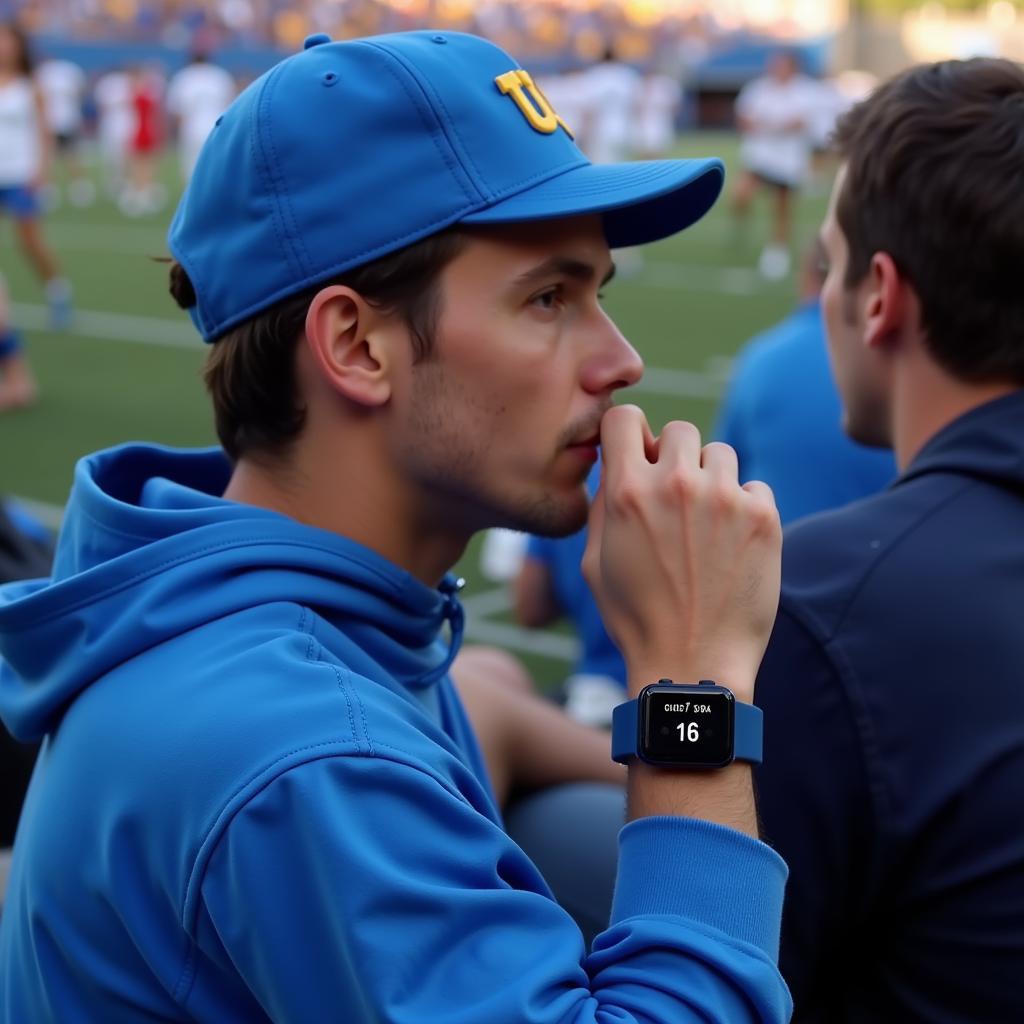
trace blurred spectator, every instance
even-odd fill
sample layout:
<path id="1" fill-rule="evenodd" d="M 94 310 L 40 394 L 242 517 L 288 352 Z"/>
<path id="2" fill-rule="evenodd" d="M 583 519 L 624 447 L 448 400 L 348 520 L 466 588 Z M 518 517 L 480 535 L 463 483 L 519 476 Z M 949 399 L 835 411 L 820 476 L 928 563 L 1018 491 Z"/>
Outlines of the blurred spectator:
<path id="1" fill-rule="evenodd" d="M 739 353 L 714 435 L 737 450 L 741 480 L 760 479 L 771 485 L 783 524 L 812 513 L 840 506 L 880 490 L 896 478 L 896 466 L 892 451 L 868 448 L 849 439 L 842 430 L 842 408 L 829 363 L 819 296 L 826 272 L 821 243 L 816 240 L 804 257 L 800 275 L 800 306 L 782 322 L 757 336 Z"/>
<path id="2" fill-rule="evenodd" d="M 759 11 L 755 25 L 741 6 L 724 18 L 715 13 L 722 5 L 702 0 L 683 5 L 640 3 L 581 3 L 570 0 L 535 0 L 527 5 L 514 0 L 446 0 L 442 3 L 412 0 L 215 0 L 211 4 L 174 0 L 9 0 L 0 11 L 14 11 L 31 31 L 97 39 L 157 43 L 178 49 L 202 42 L 204 49 L 223 45 L 297 47 L 308 32 L 324 31 L 339 39 L 408 29 L 437 27 L 479 33 L 503 44 L 512 44 L 525 61 L 561 61 L 567 66 L 597 61 L 608 39 L 625 59 L 649 66 L 676 67 L 680 54 L 704 51 L 736 35 L 743 37 L 752 28 L 760 35 L 773 32 L 788 37 L 793 26 L 780 19 L 773 26 Z"/>

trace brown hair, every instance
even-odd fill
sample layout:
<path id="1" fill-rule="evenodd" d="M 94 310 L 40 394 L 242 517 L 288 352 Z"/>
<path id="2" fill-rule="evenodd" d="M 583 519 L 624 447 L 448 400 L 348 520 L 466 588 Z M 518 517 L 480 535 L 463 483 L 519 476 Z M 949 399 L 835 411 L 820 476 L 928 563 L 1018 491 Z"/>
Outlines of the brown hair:
<path id="1" fill-rule="evenodd" d="M 34 63 L 27 35 L 23 28 L 15 22 L 11 21 L 0 22 L 0 31 L 7 31 L 15 41 L 18 52 L 15 69 L 20 76 L 30 77 L 34 70 Z"/>
<path id="2" fill-rule="evenodd" d="M 848 168 L 835 212 L 848 245 L 847 288 L 862 282 L 875 252 L 887 252 L 919 297 L 930 352 L 947 371 L 963 380 L 1024 382 L 1024 291 L 1019 284 L 1024 262 L 1024 67 L 1002 59 L 977 59 L 916 66 L 890 80 L 840 120 L 835 143 Z"/>
<path id="3" fill-rule="evenodd" d="M 442 232 L 283 300 L 231 330 L 213 344 L 204 368 L 204 380 L 213 402 L 216 430 L 223 448 L 234 461 L 243 455 L 280 457 L 304 427 L 306 411 L 298 391 L 295 362 L 297 342 L 303 334 L 308 307 L 318 291 L 331 284 L 343 284 L 360 293 L 372 305 L 401 316 L 409 328 L 416 360 L 430 356 L 441 307 L 440 272 L 460 252 L 465 240 L 456 229 Z M 182 265 L 173 262 L 170 268 L 170 293 L 183 309 L 196 305 L 196 293 Z"/>

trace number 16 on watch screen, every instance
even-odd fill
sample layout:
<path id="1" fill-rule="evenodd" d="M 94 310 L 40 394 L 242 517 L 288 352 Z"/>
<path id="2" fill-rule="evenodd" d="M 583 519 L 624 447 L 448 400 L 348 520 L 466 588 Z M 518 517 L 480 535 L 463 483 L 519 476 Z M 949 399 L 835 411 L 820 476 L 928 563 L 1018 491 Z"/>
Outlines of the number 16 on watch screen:
<path id="1" fill-rule="evenodd" d="M 656 760 L 674 761 L 682 757 L 688 762 L 715 765 L 728 760 L 731 754 L 730 718 L 729 698 L 722 694 L 715 694 L 706 700 L 667 699 L 664 694 L 658 694 L 649 704 L 647 747 L 648 756 Z"/>

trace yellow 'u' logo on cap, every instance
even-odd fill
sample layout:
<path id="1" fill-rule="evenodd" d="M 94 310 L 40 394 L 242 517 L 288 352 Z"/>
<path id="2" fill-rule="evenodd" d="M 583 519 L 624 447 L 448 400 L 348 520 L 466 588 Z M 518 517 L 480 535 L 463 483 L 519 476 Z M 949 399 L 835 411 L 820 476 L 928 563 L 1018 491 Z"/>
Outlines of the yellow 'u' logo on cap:
<path id="1" fill-rule="evenodd" d="M 495 83 L 503 94 L 511 97 L 532 128 L 539 132 L 546 134 L 553 134 L 559 126 L 573 139 L 573 134 L 566 123 L 553 109 L 550 103 L 534 82 L 528 72 L 522 69 L 515 69 L 502 74 L 495 79 Z"/>

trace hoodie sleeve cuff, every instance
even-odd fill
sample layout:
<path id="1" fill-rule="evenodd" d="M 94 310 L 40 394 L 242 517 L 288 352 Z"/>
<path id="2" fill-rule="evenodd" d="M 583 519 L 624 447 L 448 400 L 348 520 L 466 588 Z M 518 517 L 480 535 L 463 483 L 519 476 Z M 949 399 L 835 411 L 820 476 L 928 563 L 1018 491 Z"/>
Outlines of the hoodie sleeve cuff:
<path id="1" fill-rule="evenodd" d="M 762 949 L 771 958 L 777 961 L 783 897 L 788 868 L 782 858 L 765 844 L 732 829 L 706 821 L 670 816 L 653 816 L 628 823 L 619 834 L 620 859 L 611 917 L 612 924 L 634 916 L 674 914 L 695 920 Z"/>

